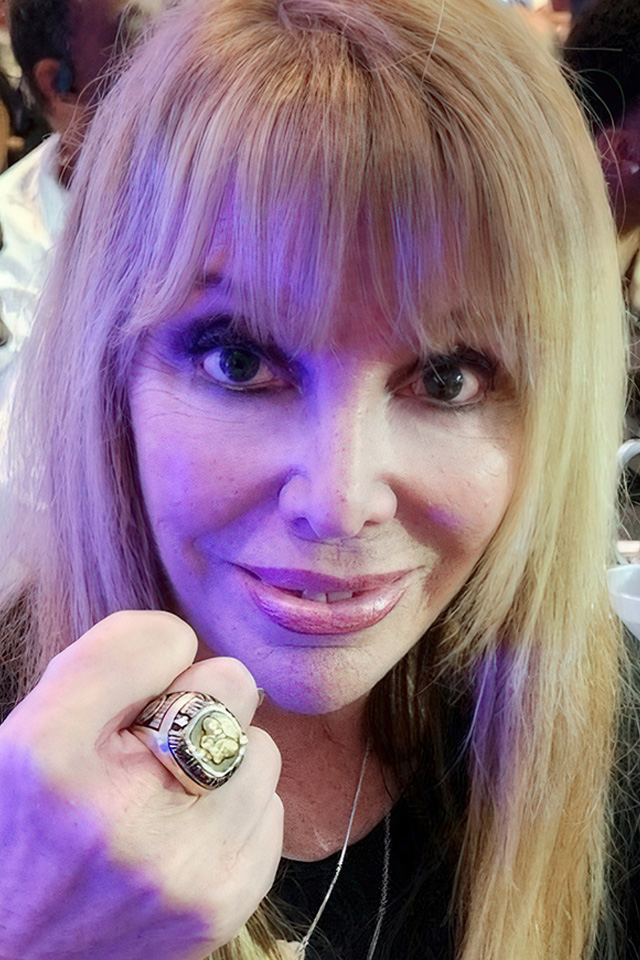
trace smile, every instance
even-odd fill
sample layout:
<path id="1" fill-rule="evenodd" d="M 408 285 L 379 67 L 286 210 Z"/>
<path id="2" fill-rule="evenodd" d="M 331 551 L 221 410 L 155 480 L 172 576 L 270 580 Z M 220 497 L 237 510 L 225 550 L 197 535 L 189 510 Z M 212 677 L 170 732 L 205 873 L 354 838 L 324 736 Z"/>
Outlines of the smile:
<path id="1" fill-rule="evenodd" d="M 403 597 L 410 584 L 412 571 L 403 571 L 381 575 L 343 580 L 304 571 L 258 568 L 238 568 L 251 599 L 261 612 L 281 627 L 300 634 L 317 635 L 347 634 L 361 631 L 376 624 L 386 617 Z"/>

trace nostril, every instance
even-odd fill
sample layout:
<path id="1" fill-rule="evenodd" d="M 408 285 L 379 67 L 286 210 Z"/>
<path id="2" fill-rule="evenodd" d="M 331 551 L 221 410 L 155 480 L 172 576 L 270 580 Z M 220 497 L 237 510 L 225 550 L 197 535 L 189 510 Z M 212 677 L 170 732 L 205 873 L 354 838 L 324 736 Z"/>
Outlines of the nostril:
<path id="1" fill-rule="evenodd" d="M 311 502 L 297 504 L 297 508 L 292 512 L 290 503 L 283 513 L 295 535 L 302 539 L 326 542 L 339 542 L 353 538 L 359 535 L 365 525 L 375 521 L 362 506 L 352 502 L 350 504 L 344 497 L 336 498 L 329 509 L 325 503 Z"/>
<path id="2" fill-rule="evenodd" d="M 351 538 L 360 532 L 362 524 L 351 529 L 343 523 L 333 522 L 332 518 L 327 517 L 317 518 L 298 517 L 293 520 L 290 525 L 295 535 L 304 540 L 322 541 L 323 543 L 334 542 L 340 542 Z"/>
<path id="3" fill-rule="evenodd" d="M 358 536 L 364 528 L 389 522 L 396 515 L 397 503 L 395 493 L 386 482 L 375 476 L 338 476 L 334 473 L 320 471 L 312 476 L 302 472 L 289 475 L 279 491 L 279 508 L 282 516 L 296 535 L 304 539 L 328 541 L 341 541 Z"/>

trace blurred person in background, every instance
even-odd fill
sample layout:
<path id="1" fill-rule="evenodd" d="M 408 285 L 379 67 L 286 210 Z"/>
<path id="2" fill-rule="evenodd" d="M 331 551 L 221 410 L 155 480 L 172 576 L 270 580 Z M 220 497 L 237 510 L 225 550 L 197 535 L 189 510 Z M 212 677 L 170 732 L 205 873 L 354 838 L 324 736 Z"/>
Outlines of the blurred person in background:
<path id="1" fill-rule="evenodd" d="M 636 0 L 594 0 L 575 21 L 564 47 L 564 60 L 576 74 L 572 81 L 586 109 L 607 182 L 618 233 L 621 272 L 624 277 L 629 309 L 636 316 L 640 316 L 640 159 L 640 3 Z"/>
<path id="2" fill-rule="evenodd" d="M 11 49 L 8 25 L 8 0 L 0 0 L 0 173 L 2 173 L 11 162 L 18 159 L 25 146 L 25 142 L 22 136 L 16 136 L 23 131 L 18 129 L 18 106 L 21 100 L 19 91 L 20 71 Z"/>
<path id="3" fill-rule="evenodd" d="M 570 28 L 571 16 L 568 0 L 523 0 L 503 0 L 508 4 L 514 6 L 533 31 L 537 37 L 549 51 L 555 55 L 559 53 L 561 45 L 565 40 Z"/>
<path id="4" fill-rule="evenodd" d="M 22 75 L 20 67 L 16 61 L 12 51 L 8 23 L 8 10 L 9 0 L 0 0 L 0 97 L 8 113 L 11 130 L 7 154 L 7 167 L 40 144 L 43 138 L 51 132 L 49 125 L 31 97 L 22 81 Z M 0 165 L 0 174 L 3 169 Z"/>
<path id="5" fill-rule="evenodd" d="M 626 436 L 640 436 L 640 75 L 640 3 L 636 0 L 587 0 L 580 4 L 564 49 L 564 60 L 574 73 L 568 77 L 584 105 L 606 179 L 617 231 L 619 261 L 631 329 L 629 362 L 630 382 L 626 422 Z M 640 475 L 635 460 L 626 471 L 624 484 L 631 498 L 623 498 L 626 505 L 621 521 L 621 537 L 633 540 L 640 539 Z"/>
<path id="6" fill-rule="evenodd" d="M 636 0 L 587 0 L 574 22 L 564 47 L 564 60 L 574 73 L 569 78 L 584 105 L 605 174 L 617 230 L 620 268 L 631 325 L 629 366 L 631 378 L 626 427 L 628 436 L 640 436 L 640 84 L 640 3 Z M 625 481 L 635 508 L 626 510 L 622 524 L 623 535 L 636 540 L 640 535 L 640 475 L 630 468 Z"/>
<path id="7" fill-rule="evenodd" d="M 15 357 L 30 333 L 37 300 L 43 282 L 49 250 L 62 229 L 66 211 L 68 190 L 82 142 L 92 115 L 105 90 L 111 62 L 134 41 L 147 19 L 160 5 L 160 0 L 142 0 L 134 4 L 123 0 L 3 0 L 8 7 L 12 49 L 30 93 L 55 133 L 0 177 L 0 223 L 4 240 L 0 253 L 0 309 L 5 335 L 0 340 L 0 450 L 5 442 L 6 412 L 13 390 Z"/>
<path id="8" fill-rule="evenodd" d="M 20 72 L 12 52 L 8 27 L 8 0 L 0 0 L 0 70 L 4 71 L 9 77 L 17 82 L 20 78 Z"/>

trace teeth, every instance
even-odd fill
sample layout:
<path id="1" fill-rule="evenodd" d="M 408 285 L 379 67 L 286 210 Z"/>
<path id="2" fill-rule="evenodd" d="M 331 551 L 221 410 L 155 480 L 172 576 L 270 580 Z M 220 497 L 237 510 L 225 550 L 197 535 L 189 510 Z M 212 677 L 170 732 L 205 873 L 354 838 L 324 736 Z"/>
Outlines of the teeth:
<path id="1" fill-rule="evenodd" d="M 309 599 L 314 601 L 327 602 L 327 593 L 315 593 L 309 590 L 303 590 L 301 594 L 302 598 Z"/>
<path id="2" fill-rule="evenodd" d="M 350 599 L 354 596 L 352 591 L 340 591 L 329 593 L 319 593 L 308 590 L 304 590 L 301 594 L 301 598 L 309 599 L 318 602 L 331 602 Z"/>

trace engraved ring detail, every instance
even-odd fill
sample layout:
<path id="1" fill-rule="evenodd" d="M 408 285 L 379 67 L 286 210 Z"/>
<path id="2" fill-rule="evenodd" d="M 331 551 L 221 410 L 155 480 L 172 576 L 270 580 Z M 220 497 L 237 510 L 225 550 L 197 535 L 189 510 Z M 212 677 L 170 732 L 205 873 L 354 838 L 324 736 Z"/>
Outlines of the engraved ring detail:
<path id="1" fill-rule="evenodd" d="M 154 699 L 145 706 L 130 729 L 147 746 L 189 793 L 204 794 L 226 783 L 242 762 L 248 741 L 236 717 L 223 703 L 211 695 L 198 692 L 171 692 Z"/>

